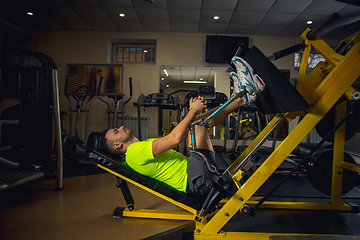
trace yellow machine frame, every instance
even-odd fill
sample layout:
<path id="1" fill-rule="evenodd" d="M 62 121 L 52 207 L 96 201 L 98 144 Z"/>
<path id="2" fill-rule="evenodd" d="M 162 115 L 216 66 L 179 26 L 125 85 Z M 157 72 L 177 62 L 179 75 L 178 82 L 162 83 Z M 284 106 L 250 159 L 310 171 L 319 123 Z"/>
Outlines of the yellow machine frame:
<path id="1" fill-rule="evenodd" d="M 301 36 L 306 45 L 303 55 L 299 75 L 297 89 L 311 106 L 307 111 L 301 112 L 277 114 L 267 126 L 227 170 L 236 182 L 240 180 L 242 171 L 238 169 L 243 159 L 255 149 L 263 138 L 280 122 L 284 120 L 291 121 L 297 116 L 304 116 L 299 123 L 265 161 L 238 190 L 210 220 L 196 223 L 195 239 L 207 239 L 223 237 L 238 239 L 268 239 L 272 235 L 291 235 L 289 234 L 267 233 L 226 233 L 221 230 L 226 223 L 240 210 L 246 205 L 250 207 L 258 202 L 249 200 L 286 158 L 335 104 L 344 93 L 349 99 L 356 90 L 350 86 L 360 75 L 359 67 L 360 63 L 360 31 L 343 41 L 352 42 L 353 46 L 345 56 L 339 55 L 322 40 L 318 37 L 309 41 L 305 35 L 311 30 L 307 28 Z M 264 202 L 262 208 L 289 209 L 328 210 L 351 211 L 351 206 L 341 202 L 342 182 L 342 173 L 344 169 L 360 172 L 360 166 L 344 162 L 345 124 L 335 132 L 334 145 L 331 203 L 278 202 Z M 321 63 L 305 78 L 308 56 L 312 47 L 327 60 Z M 336 121 L 338 122 L 346 115 L 346 103 L 341 103 L 336 108 Z"/>
<path id="2" fill-rule="evenodd" d="M 359 68 L 360 64 L 360 31 L 342 42 L 353 42 L 353 47 L 343 56 L 337 53 L 322 40 L 318 37 L 312 40 L 307 39 L 306 34 L 311 30 L 307 28 L 301 36 L 306 45 L 303 54 L 298 80 L 297 89 L 310 106 L 307 111 L 277 114 L 267 126 L 260 132 L 256 138 L 226 171 L 233 179 L 238 188 L 237 192 L 229 199 L 221 202 L 222 206 L 210 219 L 206 216 L 196 217 L 200 212 L 185 205 L 145 187 L 102 166 L 98 166 L 151 193 L 187 211 L 174 212 L 150 210 L 125 210 L 122 216 L 127 217 L 154 218 L 186 220 L 195 220 L 194 239 L 216 239 L 220 238 L 235 239 L 269 239 L 269 236 L 278 235 L 304 235 L 299 233 L 293 234 L 286 233 L 226 232 L 222 231 L 223 227 L 233 216 L 244 208 L 253 206 L 259 202 L 249 200 L 272 174 L 343 95 L 347 96 L 348 99 L 352 99 L 352 95 L 356 90 L 351 86 L 360 74 Z M 335 132 L 334 139 L 333 172 L 331 194 L 331 203 L 285 202 L 266 201 L 261 205 L 261 209 L 282 209 L 351 211 L 353 207 L 342 202 L 342 175 L 344 168 L 360 173 L 360 166 L 345 162 L 344 161 L 345 123 Z M 304 117 L 281 143 L 242 186 L 239 182 L 243 172 L 241 168 L 244 159 L 254 153 L 261 145 L 263 139 L 284 121 L 291 121 L 298 116 Z M 312 47 L 325 58 L 326 62 L 321 62 L 306 76 L 307 61 Z M 342 103 L 336 106 L 336 122 L 340 122 L 346 113 L 346 103 Z"/>

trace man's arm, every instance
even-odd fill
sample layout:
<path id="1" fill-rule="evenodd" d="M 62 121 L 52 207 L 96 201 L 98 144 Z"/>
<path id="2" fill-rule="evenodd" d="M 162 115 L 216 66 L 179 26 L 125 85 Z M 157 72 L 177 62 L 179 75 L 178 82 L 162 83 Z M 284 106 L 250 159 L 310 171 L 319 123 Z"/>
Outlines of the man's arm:
<path id="1" fill-rule="evenodd" d="M 169 134 L 154 141 L 152 146 L 153 152 L 154 157 L 155 157 L 166 151 L 175 147 L 183 141 L 187 135 L 189 128 L 190 123 L 195 120 L 196 116 L 200 113 L 205 110 L 206 102 L 204 98 L 200 97 L 192 101 L 189 112 L 185 117 Z"/>
<path id="2" fill-rule="evenodd" d="M 216 110 L 221 106 L 217 106 L 217 107 L 210 109 L 210 110 L 200 114 L 196 116 L 195 120 L 196 120 L 208 117 L 209 116 Z"/>

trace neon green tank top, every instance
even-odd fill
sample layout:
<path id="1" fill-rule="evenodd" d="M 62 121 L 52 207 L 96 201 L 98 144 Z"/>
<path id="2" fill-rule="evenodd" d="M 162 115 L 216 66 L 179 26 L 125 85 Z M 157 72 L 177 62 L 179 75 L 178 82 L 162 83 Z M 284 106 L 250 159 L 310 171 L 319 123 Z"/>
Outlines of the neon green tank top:
<path id="1" fill-rule="evenodd" d="M 132 169 L 141 174 L 155 179 L 167 184 L 182 192 L 186 193 L 187 181 L 187 157 L 176 151 L 172 149 L 165 152 L 154 158 L 152 150 L 152 142 L 157 138 L 153 138 L 133 143 L 127 148 L 126 155 L 126 162 Z"/>

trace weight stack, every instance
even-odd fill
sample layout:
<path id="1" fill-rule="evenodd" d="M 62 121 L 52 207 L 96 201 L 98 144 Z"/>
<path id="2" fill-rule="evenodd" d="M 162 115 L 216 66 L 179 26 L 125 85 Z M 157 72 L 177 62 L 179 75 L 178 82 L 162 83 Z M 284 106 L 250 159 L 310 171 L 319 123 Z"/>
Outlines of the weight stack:
<path id="1" fill-rule="evenodd" d="M 33 164 L 44 165 L 49 165 L 50 161 L 50 155 L 52 151 L 53 98 L 52 85 L 52 70 L 57 68 L 55 63 L 51 58 L 44 54 L 33 51 L 22 51 L 10 55 L 3 60 L 2 65 L 0 83 L 0 96 L 2 99 L 8 97 L 16 98 L 20 101 L 21 109 L 19 123 L 11 132 L 3 133 L 1 138 L 12 144 L 11 157 L 16 159 L 11 160 Z"/>

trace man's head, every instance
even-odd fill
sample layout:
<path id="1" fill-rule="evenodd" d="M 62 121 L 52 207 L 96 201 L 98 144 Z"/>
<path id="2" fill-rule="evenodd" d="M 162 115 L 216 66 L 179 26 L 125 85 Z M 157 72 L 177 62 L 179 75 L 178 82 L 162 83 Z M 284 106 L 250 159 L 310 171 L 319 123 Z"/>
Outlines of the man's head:
<path id="1" fill-rule="evenodd" d="M 121 126 L 122 127 L 103 131 L 100 142 L 101 149 L 102 148 L 114 154 L 121 154 L 125 153 L 128 146 L 132 143 L 138 141 L 138 139 L 134 136 L 133 131 L 132 129 L 126 129 L 125 127 Z"/>

